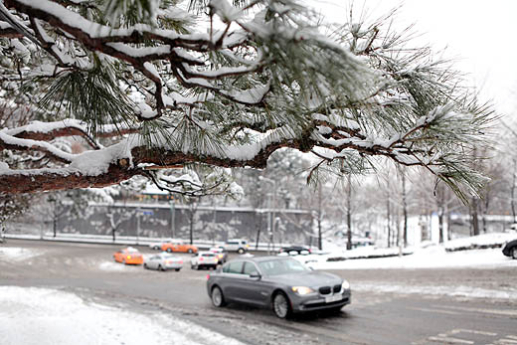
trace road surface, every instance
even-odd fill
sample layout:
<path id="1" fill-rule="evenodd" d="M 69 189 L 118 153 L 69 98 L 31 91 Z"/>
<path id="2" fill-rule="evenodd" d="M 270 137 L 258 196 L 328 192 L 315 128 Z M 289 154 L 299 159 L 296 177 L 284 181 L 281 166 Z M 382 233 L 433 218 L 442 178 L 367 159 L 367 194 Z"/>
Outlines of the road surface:
<path id="1" fill-rule="evenodd" d="M 89 301 L 118 306 L 145 313 L 160 310 L 191 321 L 248 344 L 517 344 L 517 300 L 504 297 L 504 292 L 517 290 L 517 269 L 463 269 L 383 270 L 349 270 L 331 271 L 350 280 L 353 294 L 352 304 L 344 308 L 340 314 L 308 315 L 285 321 L 276 318 L 271 311 L 233 305 L 219 309 L 213 307 L 207 295 L 205 285 L 207 271 L 192 271 L 188 263 L 189 255 L 183 254 L 186 264 L 180 272 L 156 272 L 114 263 L 111 256 L 120 246 L 45 242 L 35 241 L 9 240 L 2 248 L 23 248 L 20 256 L 0 256 L 0 285 L 55 288 L 74 293 Z M 452 296 L 459 286 L 472 289 L 472 296 Z M 503 292 L 494 298 L 486 298 L 474 292 Z M 149 248 L 141 247 L 143 254 L 153 253 Z M 413 293 L 410 288 L 416 286 L 423 288 Z"/>

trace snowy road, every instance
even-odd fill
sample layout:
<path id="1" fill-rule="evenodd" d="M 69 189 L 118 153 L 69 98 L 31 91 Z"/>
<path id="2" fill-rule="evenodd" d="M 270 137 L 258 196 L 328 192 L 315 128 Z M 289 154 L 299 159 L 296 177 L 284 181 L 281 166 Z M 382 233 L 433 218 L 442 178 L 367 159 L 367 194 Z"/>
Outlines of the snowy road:
<path id="1" fill-rule="evenodd" d="M 162 338 L 161 344 L 173 344 L 184 335 L 189 335 L 193 343 L 209 343 L 197 335 L 205 329 L 209 339 L 220 337 L 220 344 L 232 341 L 253 344 L 440 344 L 448 343 L 469 344 L 517 344 L 517 270 L 515 266 L 485 269 L 476 268 L 444 269 L 337 270 L 333 272 L 347 278 L 352 284 L 353 298 L 352 305 L 346 307 L 340 315 L 309 315 L 290 321 L 278 320 L 270 311 L 238 306 L 216 309 L 212 307 L 205 290 L 206 271 L 193 271 L 187 266 L 180 272 L 163 273 L 145 270 L 140 267 L 126 267 L 112 262 L 111 255 L 118 248 L 107 245 L 86 245 L 9 240 L 8 244 L 0 247 L 0 286 L 0 292 L 8 286 L 36 288 L 30 296 L 35 300 L 29 305 L 36 305 L 40 295 L 53 291 L 64 293 L 65 298 L 76 298 L 88 307 L 100 308 L 101 317 L 118 314 L 122 317 L 134 315 L 133 319 L 141 321 L 131 329 L 142 329 L 138 334 L 145 334 L 151 329 L 151 335 L 147 336 L 148 344 L 158 343 L 156 335 L 168 329 L 172 335 Z M 25 299 L 12 298 L 0 301 L 0 321 L 10 311 L 22 309 Z M 98 343 L 113 344 L 128 343 L 137 338 L 129 333 L 119 335 L 116 341 Z M 17 326 L 11 322 L 10 327 L 0 327 L 0 333 L 12 331 Z M 45 317 L 33 315 L 32 323 L 38 324 Z M 71 315 L 75 312 L 73 308 L 62 311 Z M 28 341 L 10 343 L 17 344 L 32 343 Z M 181 326 L 171 331 L 174 323 Z M 8 339 L 5 334 L 0 334 L 2 339 Z"/>

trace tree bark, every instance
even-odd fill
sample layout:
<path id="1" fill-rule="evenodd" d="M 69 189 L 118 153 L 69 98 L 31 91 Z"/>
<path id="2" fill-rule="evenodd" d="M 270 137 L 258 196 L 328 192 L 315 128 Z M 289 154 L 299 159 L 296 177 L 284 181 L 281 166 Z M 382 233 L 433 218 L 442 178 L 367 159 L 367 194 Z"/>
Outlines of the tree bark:
<path id="1" fill-rule="evenodd" d="M 408 243 L 408 213 L 407 208 L 406 187 L 406 180 L 405 175 L 406 174 L 402 173 L 402 194 L 403 214 L 403 239 L 404 247 L 407 247 Z"/>
<path id="2" fill-rule="evenodd" d="M 478 205 L 478 201 L 476 198 L 472 198 L 471 211 L 472 209 L 471 217 L 473 233 L 474 236 L 476 236 L 480 234 L 479 224 L 478 213 L 478 209 L 477 211 Z"/>

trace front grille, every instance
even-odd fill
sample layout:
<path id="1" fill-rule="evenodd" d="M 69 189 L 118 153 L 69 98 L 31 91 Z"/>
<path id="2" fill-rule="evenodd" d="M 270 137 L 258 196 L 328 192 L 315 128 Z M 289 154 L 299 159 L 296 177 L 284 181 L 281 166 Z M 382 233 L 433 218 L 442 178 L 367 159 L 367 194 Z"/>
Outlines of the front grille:
<path id="1" fill-rule="evenodd" d="M 332 293 L 331 292 L 331 287 L 329 286 L 319 287 L 319 292 L 324 295 Z"/>
<path id="2" fill-rule="evenodd" d="M 335 293 L 339 293 L 341 290 L 341 285 L 335 285 L 333 288 L 333 292 Z"/>

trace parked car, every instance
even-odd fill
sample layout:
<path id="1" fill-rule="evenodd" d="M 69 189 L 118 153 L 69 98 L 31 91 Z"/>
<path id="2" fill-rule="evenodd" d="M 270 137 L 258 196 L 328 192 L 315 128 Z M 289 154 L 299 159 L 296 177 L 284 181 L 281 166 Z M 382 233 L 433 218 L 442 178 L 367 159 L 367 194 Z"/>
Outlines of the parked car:
<path id="1" fill-rule="evenodd" d="M 113 256 L 115 261 L 118 262 L 125 264 L 138 265 L 143 264 L 144 260 L 142 255 L 136 248 L 130 247 L 128 247 L 115 252 Z"/>
<path id="2" fill-rule="evenodd" d="M 218 259 L 218 264 L 223 264 L 227 262 L 228 258 L 228 254 L 225 249 L 224 247 L 213 247 L 208 250 L 208 251 L 213 253 L 216 254 L 216 255 Z"/>
<path id="3" fill-rule="evenodd" d="M 234 259 L 210 274 L 207 281 L 207 292 L 214 306 L 221 307 L 230 302 L 244 303 L 267 308 L 271 307 L 278 318 L 287 318 L 293 314 L 321 310 L 329 310 L 338 311 L 344 306 L 351 303 L 351 295 L 350 286 L 348 282 L 333 274 L 312 270 L 293 258 L 287 257 L 256 257 Z"/>
<path id="4" fill-rule="evenodd" d="M 162 245 L 166 243 L 170 243 L 172 241 L 170 240 L 163 240 L 165 241 L 151 243 L 149 244 L 149 248 L 155 250 L 161 250 Z"/>
<path id="5" fill-rule="evenodd" d="M 309 254 L 311 253 L 311 249 L 309 247 L 301 245 L 294 245 L 290 246 L 283 247 L 278 251 L 281 253 L 288 253 L 295 252 L 298 254 Z"/>
<path id="6" fill-rule="evenodd" d="M 162 251 L 166 251 L 170 253 L 173 252 L 196 253 L 198 252 L 198 248 L 194 245 L 186 244 L 182 241 L 170 241 L 172 242 L 163 243 L 161 247 Z"/>
<path id="7" fill-rule="evenodd" d="M 149 269 L 155 269 L 161 271 L 172 270 L 179 271 L 183 266 L 183 258 L 176 256 L 163 252 L 159 254 L 151 256 L 146 260 L 144 264 L 144 268 Z"/>
<path id="8" fill-rule="evenodd" d="M 219 260 L 215 253 L 209 252 L 199 252 L 191 258 L 191 268 L 194 269 L 198 270 L 201 268 L 205 268 L 205 267 L 214 269 L 217 267 Z"/>
<path id="9" fill-rule="evenodd" d="M 502 251 L 505 256 L 508 256 L 514 259 L 517 259 L 517 239 L 507 242 Z"/>
<path id="10" fill-rule="evenodd" d="M 224 248 L 228 251 L 232 251 L 240 253 L 238 254 L 243 254 L 249 250 L 249 245 L 247 241 L 242 239 L 230 239 L 224 244 Z"/>

